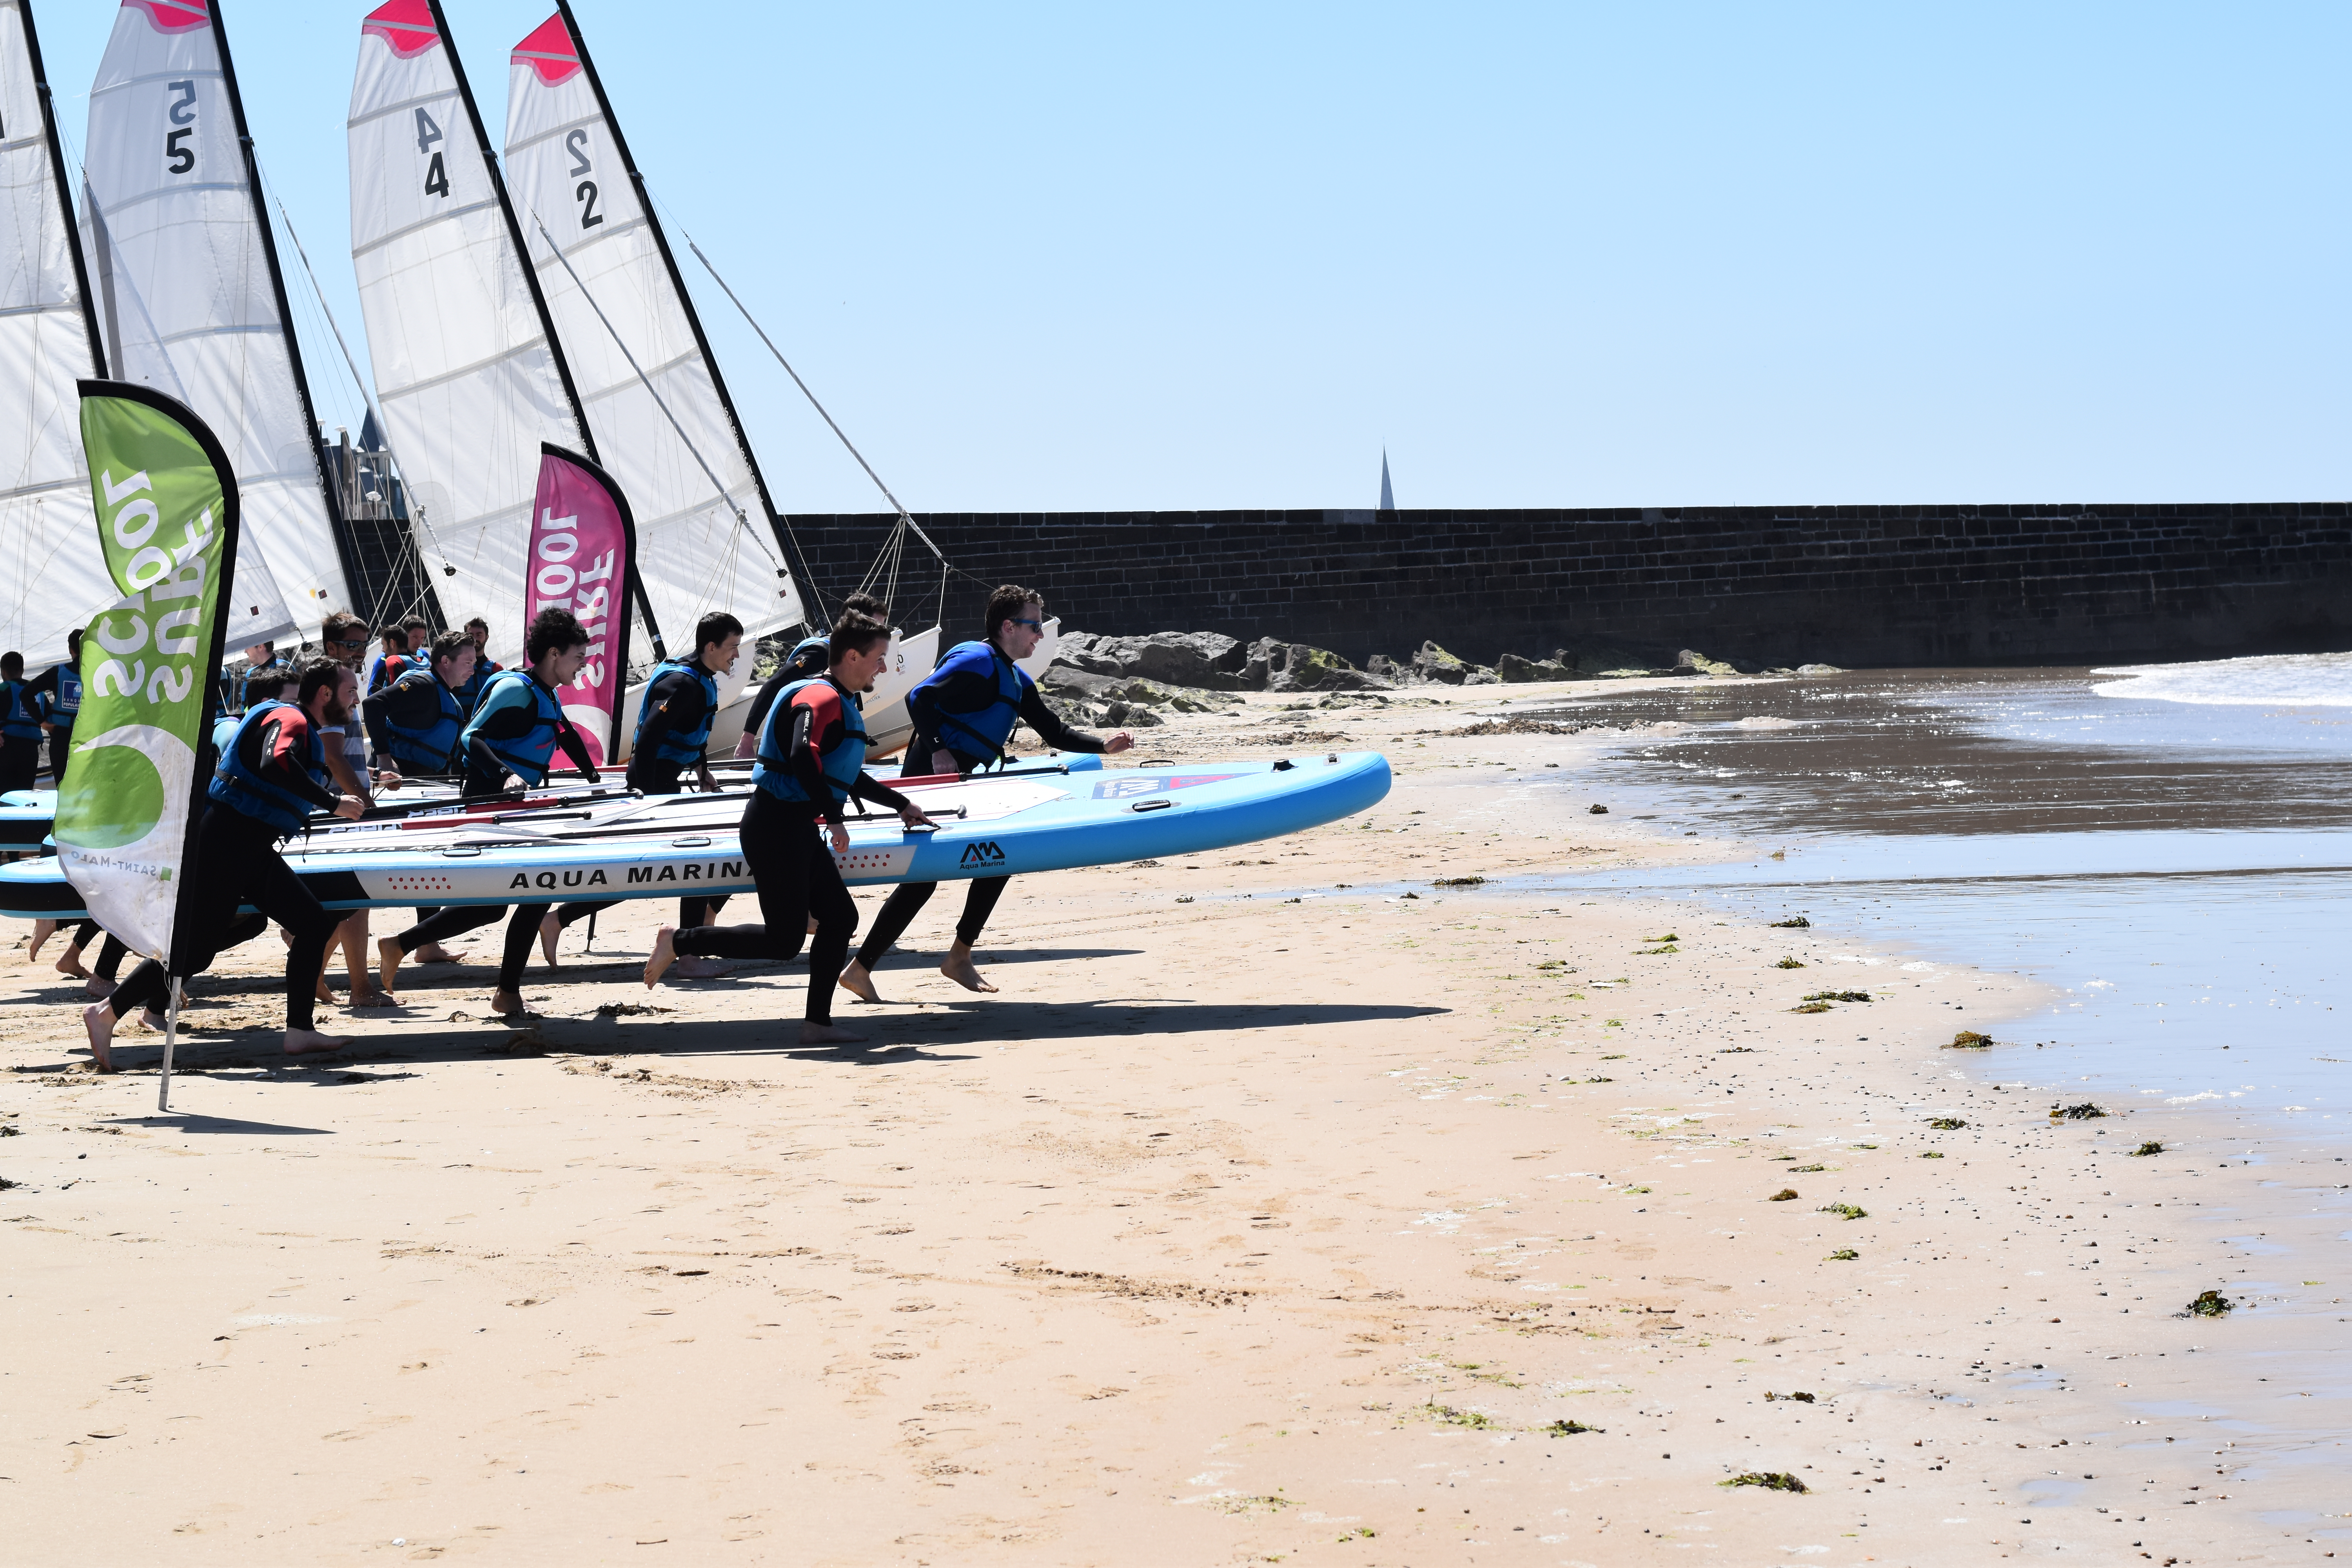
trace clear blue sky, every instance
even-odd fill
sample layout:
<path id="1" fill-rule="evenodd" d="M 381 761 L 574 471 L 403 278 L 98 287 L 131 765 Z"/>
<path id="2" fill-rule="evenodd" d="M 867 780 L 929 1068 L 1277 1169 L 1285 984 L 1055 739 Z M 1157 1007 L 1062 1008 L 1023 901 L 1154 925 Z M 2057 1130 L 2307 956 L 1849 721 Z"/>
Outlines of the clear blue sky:
<path id="1" fill-rule="evenodd" d="M 1371 506 L 1385 446 L 1402 506 L 2319 500 L 2346 494 L 2345 136 L 2339 110 L 2352 12 L 2340 5 L 838 5 L 577 0 L 609 91 L 658 198 L 710 251 L 910 507 L 921 510 Z M 265 170 L 286 197 L 347 332 L 362 336 L 349 265 L 343 121 L 364 1 L 222 0 Z M 875 510 L 880 500 L 714 293 L 704 312 L 783 509 Z M 552 8 L 541 0 L 447 0 L 493 132 L 502 130 L 508 49 Z M 114 10 L 106 0 L 35 0 L 70 144 Z M 310 309 L 302 314 L 324 419 L 357 426 L 359 405 Z"/>

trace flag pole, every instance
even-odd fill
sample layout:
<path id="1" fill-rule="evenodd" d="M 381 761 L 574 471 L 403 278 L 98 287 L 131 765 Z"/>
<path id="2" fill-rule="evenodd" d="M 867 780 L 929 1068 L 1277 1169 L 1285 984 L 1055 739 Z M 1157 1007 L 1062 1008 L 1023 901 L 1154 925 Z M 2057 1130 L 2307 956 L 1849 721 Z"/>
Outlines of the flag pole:
<path id="1" fill-rule="evenodd" d="M 160 1113 L 170 1113 L 169 1095 L 175 1042 L 180 994 L 177 981 L 167 975 L 168 1000 L 158 1108 Z"/>

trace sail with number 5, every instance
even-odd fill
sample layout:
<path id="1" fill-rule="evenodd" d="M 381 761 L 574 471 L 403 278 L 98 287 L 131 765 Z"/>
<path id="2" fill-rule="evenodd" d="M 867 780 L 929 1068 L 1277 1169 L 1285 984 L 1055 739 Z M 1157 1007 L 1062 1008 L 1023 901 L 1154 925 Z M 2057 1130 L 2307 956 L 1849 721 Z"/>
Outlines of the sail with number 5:
<path id="1" fill-rule="evenodd" d="M 227 637 L 231 647 L 315 630 L 326 614 L 352 605 L 356 569 L 335 518 L 315 439 L 316 423 L 288 313 L 281 274 L 215 0 L 124 0 L 90 93 L 85 163 L 94 285 L 117 378 L 178 393 L 224 445 L 240 490 L 243 520 Z"/>
<path id="2" fill-rule="evenodd" d="M 449 610 L 482 616 L 491 629 L 489 653 L 509 663 L 522 651 L 527 550 L 543 443 L 583 447 L 562 357 L 549 336 L 513 216 L 439 5 L 431 0 L 390 0 L 364 18 L 348 124 L 352 250 L 378 396 L 411 504 L 457 578 L 441 589 Z"/>
<path id="3" fill-rule="evenodd" d="M 784 533 L 656 216 L 643 199 L 634 165 L 566 6 L 522 41 L 513 53 L 505 162 L 518 218 L 602 462 L 629 498 L 637 517 L 639 576 L 648 605 L 669 648 L 685 652 L 701 614 L 726 611 L 753 637 L 802 622 L 803 608 L 785 564 Z M 722 708 L 740 694 L 753 661 L 744 657 L 719 689 Z"/>
<path id="4" fill-rule="evenodd" d="M 104 375 L 103 355 L 80 248 L 73 226 L 70 194 L 28 0 L 0 0 L 0 391 L 14 439 L 0 446 L 0 647 L 21 651 L 29 668 L 61 662 L 67 655 L 68 637 L 120 594 L 89 545 L 96 520 L 79 428 L 79 381 Z"/>

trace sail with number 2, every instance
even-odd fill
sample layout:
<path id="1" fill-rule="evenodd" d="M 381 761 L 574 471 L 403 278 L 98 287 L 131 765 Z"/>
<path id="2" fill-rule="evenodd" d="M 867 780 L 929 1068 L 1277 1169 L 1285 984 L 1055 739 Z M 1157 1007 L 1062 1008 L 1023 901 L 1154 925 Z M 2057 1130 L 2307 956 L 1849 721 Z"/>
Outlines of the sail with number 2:
<path id="1" fill-rule="evenodd" d="M 732 613 L 753 637 L 802 622 L 804 611 L 785 565 L 782 528 L 655 214 L 648 208 L 584 47 L 563 10 L 524 39 L 513 53 L 505 163 L 518 218 L 602 462 L 630 500 L 637 520 L 640 582 L 658 631 L 671 650 L 687 652 L 698 616 L 712 610 Z M 731 703 L 750 677 L 752 659 L 744 657 L 720 688 L 721 706 Z"/>

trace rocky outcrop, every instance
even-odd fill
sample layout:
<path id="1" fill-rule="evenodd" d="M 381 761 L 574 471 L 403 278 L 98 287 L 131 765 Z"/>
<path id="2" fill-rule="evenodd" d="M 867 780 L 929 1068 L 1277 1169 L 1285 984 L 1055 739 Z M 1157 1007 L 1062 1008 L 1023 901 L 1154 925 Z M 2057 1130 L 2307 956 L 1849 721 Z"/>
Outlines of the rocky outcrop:
<path id="1" fill-rule="evenodd" d="M 1244 674 L 1254 676 L 1263 671 L 1262 689 L 1273 692 L 1380 690 L 1391 689 L 1391 682 L 1370 672 L 1359 669 L 1336 653 L 1304 644 L 1285 643 L 1264 637 L 1251 646 Z"/>
<path id="2" fill-rule="evenodd" d="M 1502 683 L 1524 683 L 1568 680 L 1577 679 L 1574 668 L 1555 659 L 1532 660 L 1512 653 L 1504 653 L 1496 661 L 1494 671 Z"/>
<path id="3" fill-rule="evenodd" d="M 1252 653 L 1234 638 L 1212 632 L 1166 632 L 1139 637 L 1118 637 L 1080 633 L 1063 633 L 1056 647 L 1055 662 L 1095 674 L 1131 677 L 1202 689 L 1233 690 L 1257 689 L 1243 673 Z"/>
<path id="4" fill-rule="evenodd" d="M 1471 663 L 1430 640 L 1406 659 L 1374 654 L 1361 669 L 1331 650 L 1265 637 L 1247 645 L 1214 632 L 1168 632 L 1125 637 L 1065 632 L 1045 683 L 1090 705 L 1127 704 L 1138 710 L 1192 710 L 1179 694 L 1256 690 L 1285 693 L 1381 690 L 1426 683 L 1462 686 L 1603 679 L 1647 679 L 1837 673 L 1834 667 L 1818 665 L 1766 670 L 1746 660 L 1717 658 L 1695 649 L 1679 649 L 1669 661 L 1665 654 L 1600 645 L 1554 648 L 1547 658 L 1505 652 L 1492 668 Z"/>

